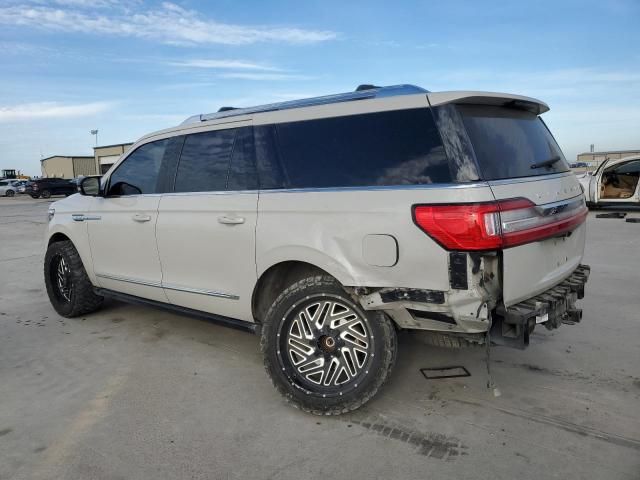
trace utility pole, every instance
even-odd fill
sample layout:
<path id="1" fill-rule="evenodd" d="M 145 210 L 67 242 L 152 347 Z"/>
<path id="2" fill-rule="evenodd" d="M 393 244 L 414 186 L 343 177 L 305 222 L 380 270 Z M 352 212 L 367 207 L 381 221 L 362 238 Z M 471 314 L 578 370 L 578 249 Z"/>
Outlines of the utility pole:
<path id="1" fill-rule="evenodd" d="M 95 145 L 97 148 L 98 144 L 98 129 L 94 129 L 90 131 L 91 135 L 94 135 L 95 137 Z"/>

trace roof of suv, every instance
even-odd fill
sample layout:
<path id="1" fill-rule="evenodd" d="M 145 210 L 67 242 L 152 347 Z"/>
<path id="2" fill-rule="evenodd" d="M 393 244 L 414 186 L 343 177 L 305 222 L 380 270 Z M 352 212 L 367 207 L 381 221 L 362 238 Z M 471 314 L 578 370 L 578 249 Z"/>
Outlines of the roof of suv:
<path id="1" fill-rule="evenodd" d="M 435 106 L 449 103 L 464 104 L 474 104 L 504 106 L 519 108 L 539 115 L 549 110 L 547 104 L 535 98 L 505 93 L 473 91 L 455 91 L 431 92 L 418 86 L 407 84 L 380 87 L 372 85 L 360 85 L 355 91 L 351 92 L 322 96 L 244 108 L 223 107 L 214 113 L 193 115 L 176 127 L 165 129 L 147 134 L 137 141 L 136 144 L 159 135 L 176 132 L 207 124 L 204 122 L 220 123 L 235 122 L 234 117 L 250 116 L 256 114 L 286 110 L 302 109 L 306 107 L 320 107 L 358 101 L 374 101 L 380 99 L 389 99 L 394 97 L 426 95 L 430 105 Z M 246 117 L 237 121 L 250 119 Z"/>

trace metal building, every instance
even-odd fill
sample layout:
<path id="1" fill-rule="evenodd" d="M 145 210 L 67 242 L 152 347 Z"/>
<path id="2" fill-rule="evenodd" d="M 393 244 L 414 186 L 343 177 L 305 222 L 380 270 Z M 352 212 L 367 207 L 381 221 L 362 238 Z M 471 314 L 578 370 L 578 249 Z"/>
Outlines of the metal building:
<path id="1" fill-rule="evenodd" d="M 588 152 L 581 153 L 577 155 L 577 162 L 583 162 L 588 164 L 592 167 L 597 167 L 601 163 L 607 159 L 618 159 L 626 157 L 640 155 L 640 148 L 635 150 L 627 150 Z"/>
<path id="2" fill-rule="evenodd" d="M 55 177 L 59 178 L 72 179 L 82 175 L 84 176 L 96 174 L 96 167 L 94 157 L 86 156 L 70 156 L 54 155 L 41 160 L 41 171 L 43 177 Z"/>
<path id="3" fill-rule="evenodd" d="M 94 155 L 95 169 L 97 174 L 101 175 L 107 172 L 110 167 L 117 161 L 119 157 L 129 149 L 133 143 L 124 143 L 122 144 L 118 144 L 94 147 Z"/>

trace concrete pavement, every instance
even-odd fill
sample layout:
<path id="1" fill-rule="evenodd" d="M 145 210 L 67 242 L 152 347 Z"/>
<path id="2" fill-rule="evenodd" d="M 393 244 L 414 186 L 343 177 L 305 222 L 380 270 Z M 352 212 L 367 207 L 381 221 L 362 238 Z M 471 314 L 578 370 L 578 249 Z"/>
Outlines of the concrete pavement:
<path id="1" fill-rule="evenodd" d="M 399 361 L 390 383 L 370 404 L 353 414 L 335 418 L 313 417 L 286 406 L 264 373 L 257 336 L 150 308 L 111 302 L 99 313 L 76 319 L 60 318 L 49 305 L 42 278 L 43 239 L 48 201 L 25 198 L 0 198 L 0 479 L 290 479 L 318 478 L 477 479 L 640 479 L 640 225 L 589 215 L 586 263 L 592 266 L 581 324 L 553 331 L 537 330 L 527 351 L 494 348 L 492 370 L 501 397 L 488 390 L 483 348 L 452 351 L 425 346 L 408 334 L 401 335 Z M 425 380 L 419 368 L 464 364 L 471 377 L 442 380 Z"/>

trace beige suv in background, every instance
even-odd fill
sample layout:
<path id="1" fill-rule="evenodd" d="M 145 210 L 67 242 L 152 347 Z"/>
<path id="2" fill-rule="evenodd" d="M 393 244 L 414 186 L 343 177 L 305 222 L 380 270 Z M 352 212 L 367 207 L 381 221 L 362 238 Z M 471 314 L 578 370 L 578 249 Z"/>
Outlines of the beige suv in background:
<path id="1" fill-rule="evenodd" d="M 492 343 L 524 348 L 538 323 L 550 329 L 582 318 L 575 300 L 582 297 L 590 269 L 582 264 L 587 210 L 581 188 L 540 115 L 549 109 L 544 103 L 529 97 L 485 92 L 431 92 L 409 85 L 382 87 L 363 85 L 354 92 L 243 109 L 223 108 L 217 113 L 191 117 L 179 126 L 144 136 L 101 178 L 88 176 L 80 184 L 80 194 L 55 203 L 50 208 L 44 274 L 50 301 L 60 315 L 72 317 L 98 310 L 105 296 L 159 306 L 260 333 L 266 369 L 277 389 L 295 406 L 316 414 L 338 414 L 358 408 L 374 395 L 389 376 L 397 354 L 396 330 L 422 330 L 437 344 Z"/>

